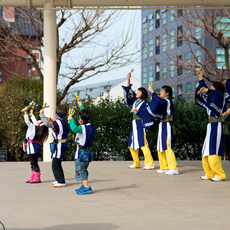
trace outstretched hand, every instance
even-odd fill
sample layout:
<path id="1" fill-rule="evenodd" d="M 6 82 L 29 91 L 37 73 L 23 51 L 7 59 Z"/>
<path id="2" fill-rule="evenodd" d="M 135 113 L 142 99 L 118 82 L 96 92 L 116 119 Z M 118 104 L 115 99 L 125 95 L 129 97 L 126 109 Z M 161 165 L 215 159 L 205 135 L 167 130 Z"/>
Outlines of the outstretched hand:
<path id="1" fill-rule="evenodd" d="M 68 115 L 68 118 L 67 119 L 69 120 L 73 118 L 72 116 Z"/>
<path id="2" fill-rule="evenodd" d="M 81 102 L 78 102 L 78 105 L 79 109 L 82 104 Z"/>
<path id="3" fill-rule="evenodd" d="M 149 85 L 148 89 L 152 94 L 154 91 L 151 85 L 150 87 Z"/>

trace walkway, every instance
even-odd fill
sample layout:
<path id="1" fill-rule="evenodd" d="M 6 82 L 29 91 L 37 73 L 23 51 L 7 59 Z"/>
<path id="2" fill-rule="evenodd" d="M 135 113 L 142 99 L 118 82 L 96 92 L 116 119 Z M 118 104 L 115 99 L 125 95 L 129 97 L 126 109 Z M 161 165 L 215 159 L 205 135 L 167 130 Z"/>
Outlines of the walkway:
<path id="1" fill-rule="evenodd" d="M 157 174 L 156 170 L 146 171 L 139 169 L 128 169 L 127 166 L 132 162 L 120 161 L 92 162 L 89 167 L 90 177 L 90 183 L 95 193 L 81 196 L 73 191 L 82 185 L 74 180 L 74 162 L 63 162 L 67 185 L 65 188 L 53 188 L 51 184 L 54 180 L 51 170 L 51 163 L 40 162 L 42 173 L 42 184 L 27 184 L 23 182 L 30 177 L 29 162 L 0 162 L 0 220 L 5 226 L 6 230 L 36 230 L 40 229 L 49 230 L 59 229 L 70 230 L 114 230 L 118 229 L 131 230 L 143 229 L 148 230 L 154 229 L 159 230 L 230 230 L 229 220 L 230 202 L 230 161 L 221 162 L 229 180 L 222 182 L 201 181 L 199 176 L 204 175 L 200 161 L 178 161 L 180 175 L 172 176 Z M 159 165 L 156 161 L 156 169 L 159 169 Z M 0 230 L 3 228 L 0 223 Z"/>

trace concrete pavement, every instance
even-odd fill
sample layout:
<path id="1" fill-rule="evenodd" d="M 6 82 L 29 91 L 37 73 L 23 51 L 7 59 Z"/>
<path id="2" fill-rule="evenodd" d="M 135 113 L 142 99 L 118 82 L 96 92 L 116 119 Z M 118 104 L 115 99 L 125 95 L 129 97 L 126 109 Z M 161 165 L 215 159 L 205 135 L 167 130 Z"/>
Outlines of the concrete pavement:
<path id="1" fill-rule="evenodd" d="M 229 180 L 222 182 L 201 181 L 200 176 L 204 174 L 200 161 L 178 161 L 179 175 L 171 176 L 155 173 L 160 164 L 156 161 L 156 169 L 149 171 L 138 169 L 130 169 L 126 167 L 133 162 L 121 161 L 114 161 L 92 162 L 89 167 L 89 180 L 94 193 L 80 196 L 76 194 L 74 190 L 80 187 L 81 183 L 74 180 L 74 162 L 62 162 L 68 187 L 54 189 L 51 184 L 54 180 L 51 169 L 51 163 L 39 162 L 42 175 L 42 184 L 26 184 L 25 182 L 30 176 L 30 167 L 29 162 L 0 162 L 0 220 L 7 230 L 20 230 L 25 229 L 38 230 L 42 229 L 47 230 L 59 229 L 70 230 L 104 230 L 127 229 L 188 230 L 230 230 L 229 220 L 230 204 L 230 161 L 221 162 Z M 3 229 L 0 223 L 0 230 Z"/>

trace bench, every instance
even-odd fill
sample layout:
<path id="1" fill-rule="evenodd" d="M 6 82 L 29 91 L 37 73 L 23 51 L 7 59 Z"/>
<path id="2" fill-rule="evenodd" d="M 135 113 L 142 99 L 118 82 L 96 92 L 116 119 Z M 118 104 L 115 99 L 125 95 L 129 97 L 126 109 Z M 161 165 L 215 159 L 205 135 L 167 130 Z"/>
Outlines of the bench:
<path id="1" fill-rule="evenodd" d="M 7 161 L 7 148 L 0 148 L 0 162 Z"/>

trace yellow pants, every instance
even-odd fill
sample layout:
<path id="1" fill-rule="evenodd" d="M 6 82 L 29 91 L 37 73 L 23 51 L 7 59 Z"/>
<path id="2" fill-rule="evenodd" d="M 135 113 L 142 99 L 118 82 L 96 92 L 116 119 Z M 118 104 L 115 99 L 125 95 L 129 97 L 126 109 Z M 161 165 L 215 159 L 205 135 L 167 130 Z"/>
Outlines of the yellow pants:
<path id="1" fill-rule="evenodd" d="M 145 142 L 145 146 L 142 146 L 141 149 L 143 152 L 145 160 L 144 163 L 145 166 L 149 166 L 154 167 L 154 162 L 149 148 L 147 144 L 146 139 L 144 140 Z M 133 150 L 133 149 L 129 147 L 129 149 L 131 153 L 134 163 L 132 164 L 136 167 L 140 167 L 139 152 L 139 150 Z"/>
<path id="2" fill-rule="evenodd" d="M 226 179 L 226 175 L 223 169 L 221 161 L 221 156 L 215 155 L 211 155 L 203 157 L 202 158 L 202 162 L 203 168 L 205 172 L 207 178 L 210 179 L 216 176 L 223 180 L 224 180 Z"/>
<path id="3" fill-rule="evenodd" d="M 177 167 L 177 163 L 175 157 L 175 155 L 173 151 L 170 146 L 168 139 L 168 136 L 167 138 L 167 150 L 161 152 L 157 151 L 158 152 L 158 156 L 160 168 L 162 170 L 175 170 L 179 169 Z"/>

